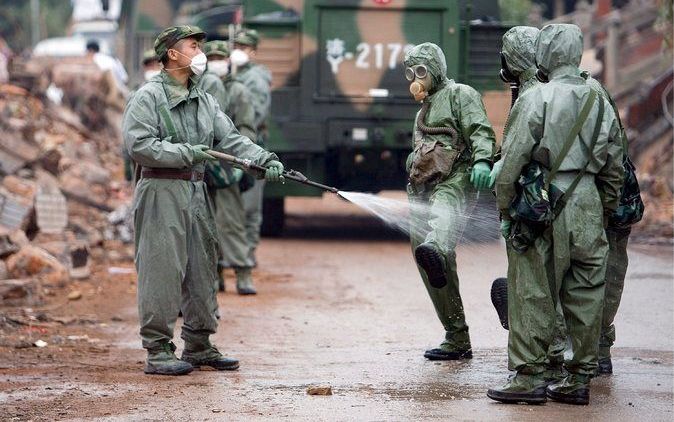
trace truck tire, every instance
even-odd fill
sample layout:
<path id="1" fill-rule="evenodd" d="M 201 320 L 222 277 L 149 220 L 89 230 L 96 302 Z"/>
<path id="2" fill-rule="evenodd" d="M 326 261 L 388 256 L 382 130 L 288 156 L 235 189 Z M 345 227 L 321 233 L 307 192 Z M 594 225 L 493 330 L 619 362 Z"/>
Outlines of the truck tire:
<path id="1" fill-rule="evenodd" d="M 263 203 L 263 220 L 261 230 L 262 237 L 280 237 L 283 231 L 285 218 L 284 207 L 284 198 L 264 198 Z"/>

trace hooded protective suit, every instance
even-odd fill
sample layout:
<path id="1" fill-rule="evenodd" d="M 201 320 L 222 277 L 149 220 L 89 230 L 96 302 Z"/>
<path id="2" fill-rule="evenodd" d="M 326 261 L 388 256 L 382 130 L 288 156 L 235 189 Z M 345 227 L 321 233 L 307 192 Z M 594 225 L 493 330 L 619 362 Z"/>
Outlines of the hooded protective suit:
<path id="1" fill-rule="evenodd" d="M 217 324 L 213 311 L 215 298 L 217 249 L 212 206 L 204 182 L 164 178 L 143 178 L 136 185 L 134 208 L 136 255 L 135 259 L 138 272 L 138 301 L 143 347 L 150 350 L 159 349 L 172 339 L 174 326 L 178 313 L 182 310 L 184 317 L 182 336 L 188 346 L 208 346 L 208 336 L 215 332 Z M 275 155 L 264 150 L 239 133 L 230 120 L 222 111 L 214 98 L 196 87 L 197 78 L 191 77 L 188 89 L 163 71 L 139 89 L 127 105 L 122 124 L 125 146 L 134 161 L 147 169 L 180 169 L 204 173 L 204 164 L 195 162 L 195 147 L 204 145 L 264 165 L 276 159 Z"/>
<path id="2" fill-rule="evenodd" d="M 605 263 L 608 250 L 603 223 L 604 216 L 617 207 L 622 181 L 620 130 L 616 117 L 607 101 L 598 96 L 578 136 L 563 160 L 559 172 L 551 183 L 565 191 L 583 167 L 587 172 L 568 199 L 565 207 L 534 247 L 539 255 L 544 253 L 547 271 L 535 279 L 536 273 L 514 275 L 516 286 L 508 297 L 519 296 L 525 299 L 518 301 L 518 313 L 525 331 L 511 329 L 509 344 L 509 363 L 518 373 L 539 374 L 545 370 L 546 354 L 555 330 L 555 300 L 557 291 L 573 349 L 573 356 L 564 363 L 571 376 L 593 374 L 597 364 L 597 350 L 604 290 Z M 548 169 L 559 154 L 569 130 L 576 122 L 581 109 L 590 95 L 591 89 L 580 76 L 578 68 L 582 52 L 582 34 L 576 25 L 548 25 L 540 31 L 536 45 L 536 61 L 540 70 L 548 76 L 550 82 L 530 92 L 524 101 L 518 101 L 515 105 L 503 151 L 503 168 L 496 180 L 497 204 L 504 218 L 508 218 L 508 208 L 516 194 L 515 183 L 526 165 L 535 160 Z M 598 101 L 604 101 L 605 105 L 598 138 L 592 152 L 588 154 L 599 111 Z M 571 390 L 578 387 L 569 381 L 566 386 Z"/>
<path id="3" fill-rule="evenodd" d="M 427 204 L 427 207 L 412 207 L 412 210 L 427 209 L 425 212 L 413 211 L 411 229 L 411 242 L 414 251 L 422 243 L 431 243 L 443 257 L 447 284 L 441 288 L 430 287 L 427 273 L 419 266 L 419 270 L 440 320 L 446 331 L 445 340 L 439 348 L 447 352 L 459 352 L 472 349 L 459 290 L 459 282 L 456 265 L 455 247 L 463 225 L 468 197 L 475 194 L 470 182 L 470 166 L 479 162 L 491 163 L 493 157 L 495 138 L 479 93 L 469 86 L 457 83 L 446 77 L 447 68 L 443 51 L 436 44 L 424 43 L 413 47 L 405 56 L 404 65 L 410 67 L 423 64 L 427 67 L 432 84 L 424 103 L 430 104 L 423 123 L 429 127 L 450 127 L 459 135 L 455 137 L 444 134 L 428 134 L 421 131 L 418 124 L 421 113 L 417 114 L 414 130 L 414 151 L 408 160 L 408 169 L 436 148 L 449 153 L 460 151 L 450 171 L 442 174 L 431 183 L 408 185 L 408 195 L 411 203 Z"/>

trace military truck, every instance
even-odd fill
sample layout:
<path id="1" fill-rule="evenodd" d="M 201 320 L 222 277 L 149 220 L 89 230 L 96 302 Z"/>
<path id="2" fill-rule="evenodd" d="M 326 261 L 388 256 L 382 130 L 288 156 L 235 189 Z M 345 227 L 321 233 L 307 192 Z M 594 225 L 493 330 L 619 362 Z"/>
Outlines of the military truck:
<path id="1" fill-rule="evenodd" d="M 272 113 L 268 125 L 267 148 L 277 153 L 287 167 L 300 171 L 310 178 L 344 190 L 375 192 L 388 189 L 403 189 L 406 183 L 405 160 L 411 150 L 413 118 L 419 106 L 410 97 L 402 63 L 406 51 L 416 44 L 427 41 L 440 45 L 446 53 L 449 76 L 483 90 L 504 88 L 498 80 L 500 38 L 507 28 L 498 22 L 498 7 L 495 1 L 399 0 L 259 0 L 230 3 L 191 14 L 191 22 L 204 28 L 211 38 L 227 38 L 232 32 L 232 24 L 256 29 L 261 36 L 257 60 L 269 68 L 273 75 Z M 266 186 L 263 233 L 276 234 L 282 230 L 284 217 L 284 198 L 290 196 L 320 196 L 321 190 L 289 183 Z"/>

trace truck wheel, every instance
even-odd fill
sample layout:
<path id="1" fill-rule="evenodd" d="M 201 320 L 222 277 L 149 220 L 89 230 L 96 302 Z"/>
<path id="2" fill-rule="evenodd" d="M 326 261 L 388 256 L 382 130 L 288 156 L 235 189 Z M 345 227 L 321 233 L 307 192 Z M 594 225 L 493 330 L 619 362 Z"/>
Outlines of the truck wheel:
<path id="1" fill-rule="evenodd" d="M 261 230 L 262 236 L 269 237 L 279 237 L 283 232 L 285 216 L 284 209 L 284 198 L 265 198 L 263 202 L 263 220 Z"/>

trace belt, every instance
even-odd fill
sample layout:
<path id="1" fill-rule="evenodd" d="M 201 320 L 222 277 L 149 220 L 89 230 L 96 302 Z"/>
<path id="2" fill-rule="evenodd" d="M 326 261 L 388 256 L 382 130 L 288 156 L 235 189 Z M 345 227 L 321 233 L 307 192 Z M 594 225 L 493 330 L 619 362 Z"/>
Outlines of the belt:
<path id="1" fill-rule="evenodd" d="M 167 169 L 159 168 L 143 168 L 141 174 L 142 178 L 171 179 L 182 180 L 196 182 L 203 181 L 205 173 L 191 170 L 177 169 L 165 168 Z"/>

